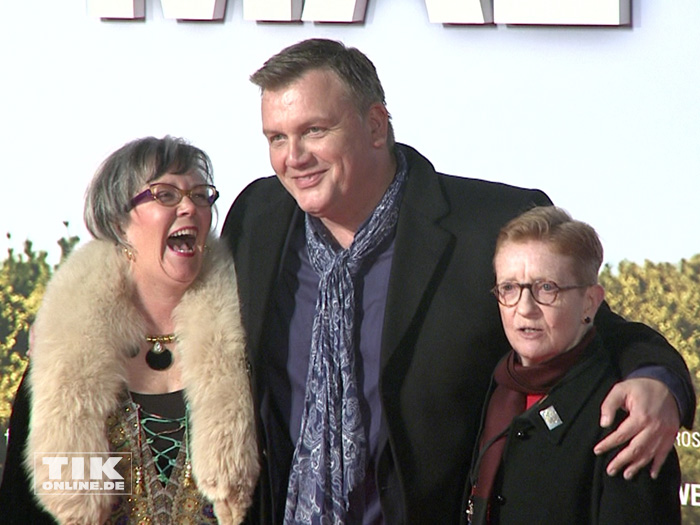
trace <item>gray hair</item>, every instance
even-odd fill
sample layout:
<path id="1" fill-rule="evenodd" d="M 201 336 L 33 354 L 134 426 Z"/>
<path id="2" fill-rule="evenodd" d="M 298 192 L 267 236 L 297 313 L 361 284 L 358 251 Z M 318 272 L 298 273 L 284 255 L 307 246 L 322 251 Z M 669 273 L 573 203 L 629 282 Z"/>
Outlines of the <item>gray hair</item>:
<path id="1" fill-rule="evenodd" d="M 84 220 L 87 228 L 94 238 L 112 241 L 123 246 L 129 245 L 123 237 L 123 227 L 129 223 L 130 201 L 144 185 L 159 178 L 166 173 L 181 175 L 195 173 L 201 175 L 207 184 L 213 184 L 213 171 L 210 159 L 204 151 L 191 145 L 181 138 L 166 136 L 164 138 L 146 137 L 129 142 L 111 154 L 99 167 L 92 180 L 86 193 L 84 212 Z"/>
<path id="2" fill-rule="evenodd" d="M 361 115 L 365 115 L 371 106 L 377 102 L 386 107 L 385 94 L 375 67 L 368 57 L 356 48 L 348 48 L 342 42 L 325 39 L 315 38 L 299 42 L 284 49 L 266 61 L 264 65 L 250 76 L 250 80 L 263 91 L 269 90 L 273 91 L 287 86 L 311 70 L 325 69 L 334 72 L 346 88 L 353 103 Z M 388 138 L 388 146 L 392 147 L 394 143 L 394 132 L 389 115 Z"/>

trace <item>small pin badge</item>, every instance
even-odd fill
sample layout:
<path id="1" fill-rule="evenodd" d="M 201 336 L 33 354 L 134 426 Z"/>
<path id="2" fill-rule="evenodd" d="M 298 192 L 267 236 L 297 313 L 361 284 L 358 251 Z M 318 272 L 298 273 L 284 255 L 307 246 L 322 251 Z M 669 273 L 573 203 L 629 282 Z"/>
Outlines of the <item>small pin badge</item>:
<path id="1" fill-rule="evenodd" d="M 549 430 L 552 430 L 563 424 L 563 422 L 557 412 L 553 406 L 550 406 L 538 412 L 544 421 Z"/>

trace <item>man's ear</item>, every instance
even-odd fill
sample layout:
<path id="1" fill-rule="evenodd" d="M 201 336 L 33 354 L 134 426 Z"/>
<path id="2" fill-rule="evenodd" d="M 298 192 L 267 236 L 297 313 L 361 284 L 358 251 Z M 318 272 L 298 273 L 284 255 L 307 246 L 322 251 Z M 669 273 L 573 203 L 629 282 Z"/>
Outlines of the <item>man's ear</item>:
<path id="1" fill-rule="evenodd" d="M 374 103 L 370 108 L 367 115 L 367 122 L 370 128 L 373 146 L 377 147 L 381 147 L 386 144 L 388 139 L 389 119 L 389 114 L 385 106 L 380 103 Z"/>

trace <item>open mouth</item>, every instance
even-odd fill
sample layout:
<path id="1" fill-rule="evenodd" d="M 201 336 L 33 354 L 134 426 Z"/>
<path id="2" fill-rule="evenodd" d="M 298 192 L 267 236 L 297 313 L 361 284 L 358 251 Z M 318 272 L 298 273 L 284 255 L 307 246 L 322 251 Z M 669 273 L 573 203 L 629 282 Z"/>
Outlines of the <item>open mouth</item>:
<path id="1" fill-rule="evenodd" d="M 191 254 L 195 252 L 196 236 L 197 230 L 193 228 L 187 228 L 178 231 L 169 236 L 167 240 L 167 244 L 170 249 L 178 253 L 187 254 Z"/>

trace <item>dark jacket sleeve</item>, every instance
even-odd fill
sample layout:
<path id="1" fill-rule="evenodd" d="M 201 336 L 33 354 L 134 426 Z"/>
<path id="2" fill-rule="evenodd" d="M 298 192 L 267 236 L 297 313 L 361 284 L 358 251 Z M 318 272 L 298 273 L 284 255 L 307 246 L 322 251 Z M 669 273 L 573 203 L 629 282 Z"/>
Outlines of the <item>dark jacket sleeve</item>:
<path id="1" fill-rule="evenodd" d="M 662 366 L 675 375 L 683 386 L 684 391 L 679 393 L 688 403 L 685 411 L 681 415 L 681 424 L 688 429 L 692 428 L 696 409 L 696 398 L 692 380 L 687 367 L 682 357 L 667 341 L 663 336 L 651 328 L 641 323 L 629 322 L 611 311 L 607 304 L 603 302 L 596 316 L 595 323 L 606 347 L 613 349 L 614 358 L 623 378 L 643 366 Z"/>
<path id="2" fill-rule="evenodd" d="M 39 507 L 30 484 L 30 478 L 23 465 L 24 450 L 26 445 L 29 427 L 30 411 L 30 396 L 27 381 L 28 370 L 22 379 L 16 395 L 10 420 L 9 431 L 9 437 L 6 461 L 3 471 L 3 478 L 0 487 L 0 510 L 1 522 L 5 525 L 24 525 L 28 524 L 39 525 L 52 525 L 57 522 L 47 513 Z"/>
<path id="3" fill-rule="evenodd" d="M 679 489 L 681 481 L 681 472 L 676 451 L 672 449 L 663 466 L 657 479 L 652 479 L 648 468 L 644 469 L 631 480 L 626 480 L 622 475 L 610 476 L 603 471 L 605 467 L 620 450 L 616 448 L 597 461 L 598 472 L 594 479 L 594 491 L 600 487 L 600 498 L 596 524 L 655 524 L 678 525 L 682 523 L 679 501 Z"/>

